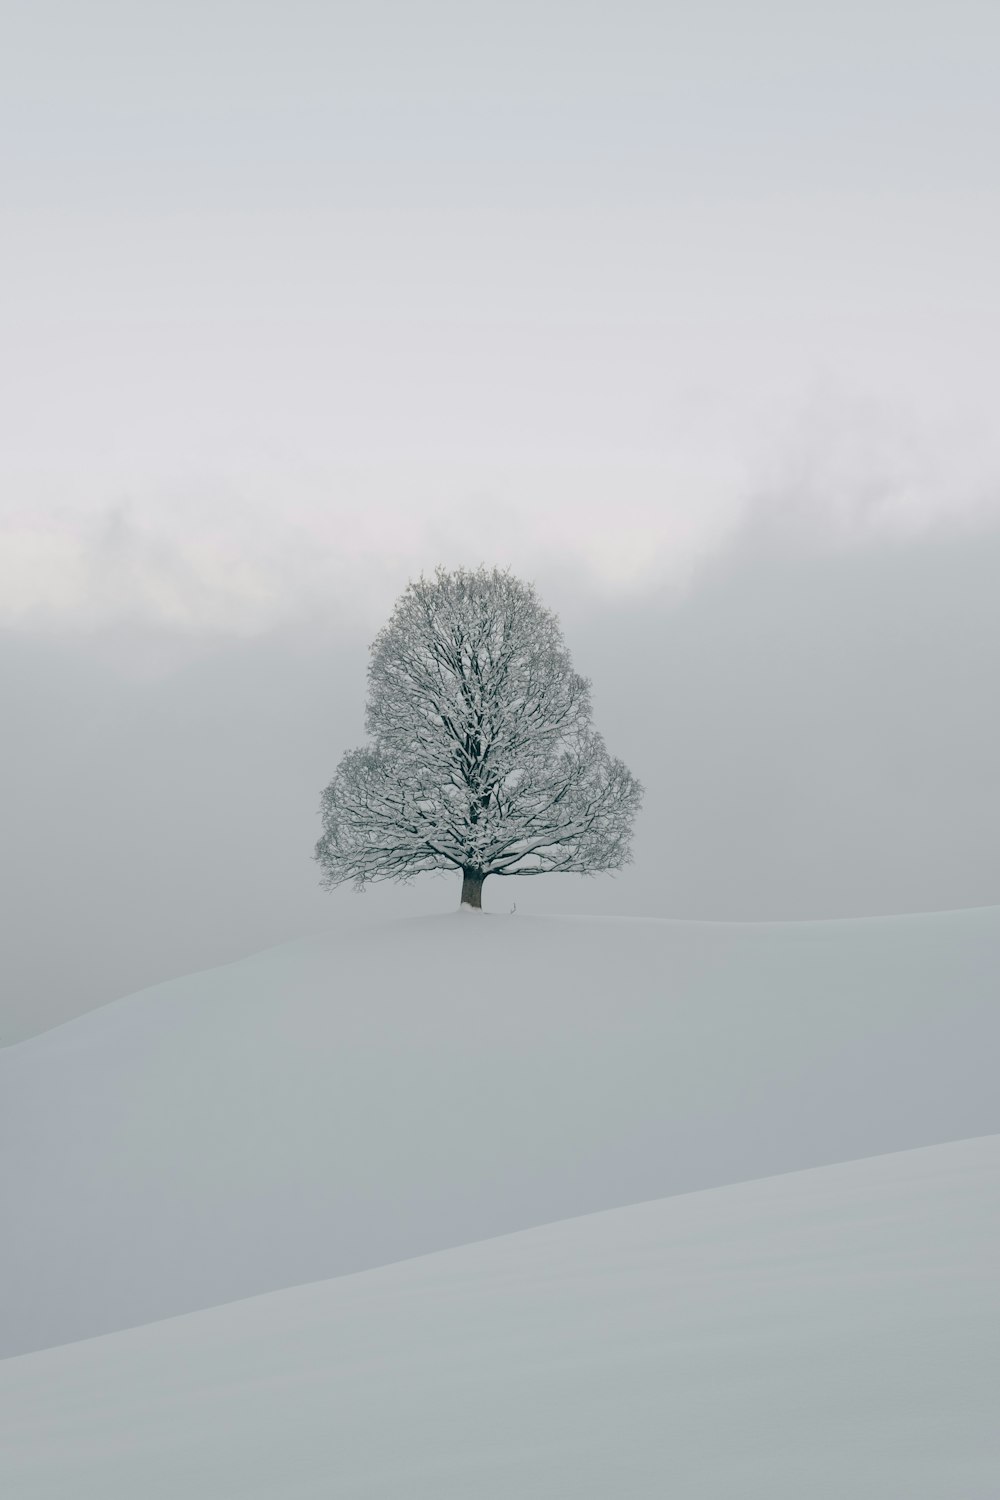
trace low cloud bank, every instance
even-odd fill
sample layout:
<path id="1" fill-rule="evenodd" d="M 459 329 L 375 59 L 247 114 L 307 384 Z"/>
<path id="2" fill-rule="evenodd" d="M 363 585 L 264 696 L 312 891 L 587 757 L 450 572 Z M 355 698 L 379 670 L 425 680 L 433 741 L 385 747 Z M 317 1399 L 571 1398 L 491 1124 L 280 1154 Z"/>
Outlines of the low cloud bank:
<path id="1" fill-rule="evenodd" d="M 683 590 L 671 583 L 626 600 L 598 597 L 567 572 L 535 573 L 541 596 L 560 612 L 576 667 L 593 678 L 596 726 L 648 787 L 631 867 L 617 877 L 488 883 L 484 904 L 501 910 L 618 912 L 733 920 L 857 916 L 980 905 L 1000 901 L 999 704 L 995 688 L 1000 627 L 1000 528 L 934 530 L 843 549 L 806 541 L 774 547 L 760 527 L 718 553 Z M 434 878 L 366 893 L 320 893 L 311 853 L 317 835 L 319 794 L 345 747 L 361 742 L 368 635 L 332 600 L 328 608 L 253 637 L 118 624 L 91 635 L 6 633 L 0 640 L 0 681 L 9 714 L 2 865 L 5 923 L 0 1039 L 10 1041 L 142 986 L 321 927 L 339 913 L 359 917 L 447 909 L 458 901 L 453 880 Z"/>

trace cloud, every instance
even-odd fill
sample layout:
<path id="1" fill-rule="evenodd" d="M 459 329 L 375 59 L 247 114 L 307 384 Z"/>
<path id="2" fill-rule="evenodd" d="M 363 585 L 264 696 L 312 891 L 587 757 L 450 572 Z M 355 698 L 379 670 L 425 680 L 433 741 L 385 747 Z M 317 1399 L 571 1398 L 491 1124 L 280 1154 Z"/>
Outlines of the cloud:
<path id="1" fill-rule="evenodd" d="M 565 572 L 538 573 L 540 596 L 560 612 L 575 665 L 593 679 L 597 727 L 648 787 L 632 867 L 615 878 L 537 880 L 516 891 L 519 910 L 571 910 L 749 920 L 874 914 L 998 902 L 1000 711 L 995 690 L 1000 634 L 1000 527 L 885 535 L 862 546 L 765 548 L 758 537 L 736 534 L 680 589 L 665 586 L 607 596 Z M 231 958 L 343 917 L 449 908 L 458 898 L 447 880 L 329 898 L 319 891 L 310 855 L 318 832 L 318 797 L 345 748 L 361 743 L 369 626 L 326 600 L 281 623 L 248 634 L 122 621 L 92 631 L 0 632 L 0 687 L 7 712 L 4 829 L 0 876 L 7 929 L 0 978 L 8 1037 L 159 979 Z M 108 554 L 146 557 L 126 515 L 110 519 L 102 542 Z"/>
<path id="2" fill-rule="evenodd" d="M 931 421 L 917 409 L 820 385 L 810 393 L 787 436 L 761 466 L 752 503 L 745 509 L 742 528 L 744 542 L 756 534 L 761 544 L 777 550 L 785 548 L 859 546 L 934 532 L 942 536 L 992 527 L 1000 520 L 1000 451 L 994 431 L 967 418 Z"/>
<path id="3" fill-rule="evenodd" d="M 96 508 L 42 502 L 7 513 L 0 556 L 0 623 L 26 630 L 99 629 L 123 622 L 187 633 L 256 634 L 325 606 L 370 628 L 377 624 L 408 577 L 439 564 L 495 562 L 530 576 L 565 576 L 568 586 L 618 600 L 652 587 L 688 588 L 700 569 L 737 547 L 765 552 L 862 547 L 894 538 L 988 530 L 1000 520 L 1000 448 L 994 435 L 967 417 L 933 421 L 918 408 L 855 394 L 829 383 L 816 385 L 784 423 L 739 444 L 723 429 L 724 411 L 708 403 L 672 452 L 509 463 L 503 466 L 372 463 L 365 467 L 266 470 L 245 478 L 194 476 Z"/>

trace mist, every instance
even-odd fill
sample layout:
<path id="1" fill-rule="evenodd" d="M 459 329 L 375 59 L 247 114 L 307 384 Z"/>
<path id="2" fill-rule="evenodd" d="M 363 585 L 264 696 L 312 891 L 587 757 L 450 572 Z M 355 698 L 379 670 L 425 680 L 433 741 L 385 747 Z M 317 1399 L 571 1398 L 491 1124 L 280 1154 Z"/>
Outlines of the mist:
<path id="1" fill-rule="evenodd" d="M 1000 527 L 941 531 L 833 546 L 829 537 L 772 531 L 763 511 L 682 588 L 670 579 L 630 598 L 602 596 L 569 572 L 536 570 L 540 596 L 559 613 L 575 666 L 593 680 L 596 726 L 647 787 L 630 866 L 616 876 L 489 880 L 483 897 L 486 911 L 598 913 L 749 921 L 869 916 L 973 906 L 1000 901 L 1000 704 L 996 690 L 1000 613 Z M 338 923 L 447 910 L 458 904 L 457 876 L 423 876 L 410 884 L 323 893 L 311 855 L 319 831 L 318 798 L 345 748 L 362 742 L 368 631 L 332 603 L 252 636 L 184 632 L 137 621 L 77 634 L 4 632 L 0 662 L 8 722 L 4 780 L 2 1040 L 9 1043 L 133 990 Z"/>
<path id="2" fill-rule="evenodd" d="M 597 728 L 647 787 L 632 864 L 617 877 L 488 881 L 486 908 L 768 920 L 922 911 L 1000 900 L 997 673 L 1000 636 L 1000 448 L 994 411 L 998 372 L 995 17 L 973 0 L 947 10 L 850 3 L 826 13 L 720 3 L 713 7 L 367 7 L 176 5 L 169 8 L 18 6 L 0 62 L 9 273 L 0 287 L 0 683 L 4 705 L 0 1040 L 10 1042 L 124 993 L 327 925 L 454 906 L 453 879 L 324 895 L 312 859 L 320 791 L 363 730 L 366 648 L 410 577 L 436 566 L 509 566 L 560 614 L 577 668 L 593 679 Z"/>

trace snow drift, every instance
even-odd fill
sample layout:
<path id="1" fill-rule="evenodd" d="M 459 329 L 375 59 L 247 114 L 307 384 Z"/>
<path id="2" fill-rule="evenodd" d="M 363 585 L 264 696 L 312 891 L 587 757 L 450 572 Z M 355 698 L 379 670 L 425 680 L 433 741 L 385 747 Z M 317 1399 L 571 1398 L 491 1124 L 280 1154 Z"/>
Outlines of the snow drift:
<path id="1" fill-rule="evenodd" d="M 1000 1222 L 1000 1136 L 861 1161 L 607 1212 L 0 1363 L 0 1421 L 8 1430 L 0 1459 L 0 1489 L 20 1500 L 134 1500 L 138 1496 L 303 1500 L 341 1494 L 375 1500 L 520 1500 L 523 1496 L 707 1500 L 995 1500 L 1000 1462 L 1000 1288 L 995 1265 Z"/>
<path id="2" fill-rule="evenodd" d="M 2 1352 L 36 1349 L 609 1207 L 1000 1130 L 996 1061 L 1000 1044 L 1000 909 L 916 918 L 751 927 L 652 921 L 444 917 L 341 930 L 148 990 L 0 1053 L 0 1284 Z"/>

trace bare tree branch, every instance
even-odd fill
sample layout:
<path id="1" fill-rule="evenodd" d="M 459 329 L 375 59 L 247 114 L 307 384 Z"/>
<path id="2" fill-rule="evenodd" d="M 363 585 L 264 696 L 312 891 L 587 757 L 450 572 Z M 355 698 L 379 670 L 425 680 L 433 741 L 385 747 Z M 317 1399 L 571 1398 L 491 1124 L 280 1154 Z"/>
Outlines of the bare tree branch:
<path id="1" fill-rule="evenodd" d="M 372 744 L 346 753 L 322 799 L 323 834 L 315 850 L 325 886 L 408 878 L 423 871 L 456 868 L 465 872 L 465 889 L 479 890 L 486 876 L 617 870 L 631 860 L 630 837 L 643 789 L 621 761 L 609 756 L 600 735 L 591 728 L 590 682 L 574 672 L 555 616 L 540 604 L 533 588 L 503 570 L 443 571 L 410 584 L 371 649 L 366 725 Z"/>

